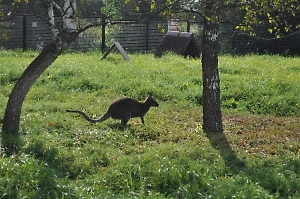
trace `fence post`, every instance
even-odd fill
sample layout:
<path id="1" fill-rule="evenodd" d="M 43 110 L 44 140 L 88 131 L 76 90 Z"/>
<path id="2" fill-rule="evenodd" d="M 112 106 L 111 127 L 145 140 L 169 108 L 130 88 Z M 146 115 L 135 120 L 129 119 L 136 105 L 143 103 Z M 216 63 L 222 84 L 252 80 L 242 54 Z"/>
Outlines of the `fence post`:
<path id="1" fill-rule="evenodd" d="M 23 39 L 22 37 L 23 41 L 23 45 L 22 43 L 23 47 L 22 45 L 23 51 L 25 51 L 27 50 L 26 42 L 27 38 L 26 32 L 28 31 L 26 30 L 27 16 L 25 15 L 22 16 L 23 30 Z"/>
<path id="2" fill-rule="evenodd" d="M 190 21 L 187 21 L 187 32 L 190 32 Z"/>
<path id="3" fill-rule="evenodd" d="M 149 20 L 146 20 L 146 53 L 148 51 L 149 39 Z"/>
<path id="4" fill-rule="evenodd" d="M 235 27 L 233 23 L 232 26 L 232 32 L 233 30 L 232 39 L 232 55 L 234 58 L 235 54 Z"/>
<path id="5" fill-rule="evenodd" d="M 106 25 L 105 20 L 106 19 L 102 18 L 102 44 L 101 45 L 103 46 L 101 46 L 103 54 L 105 51 L 106 44 L 105 41 L 105 27 Z"/>

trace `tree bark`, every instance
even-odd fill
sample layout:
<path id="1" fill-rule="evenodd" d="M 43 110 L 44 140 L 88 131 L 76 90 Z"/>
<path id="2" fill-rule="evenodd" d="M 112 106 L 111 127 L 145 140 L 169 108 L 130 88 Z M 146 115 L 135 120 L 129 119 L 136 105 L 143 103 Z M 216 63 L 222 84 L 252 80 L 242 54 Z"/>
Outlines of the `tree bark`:
<path id="1" fill-rule="evenodd" d="M 61 53 L 60 48 L 57 48 L 56 42 L 53 42 L 46 46 L 42 51 L 27 68 L 17 81 L 10 95 L 7 105 L 4 118 L 3 120 L 2 133 L 8 133 L 17 134 L 19 131 L 19 127 L 21 110 L 23 102 L 27 94 L 32 86 L 38 78 L 45 70 L 49 66 L 52 64 Z"/>
<path id="2" fill-rule="evenodd" d="M 54 62 L 61 53 L 69 47 L 69 45 L 77 39 L 79 34 L 92 26 L 86 27 L 77 31 L 77 26 L 74 15 L 76 8 L 76 0 L 65 0 L 63 9 L 54 2 L 54 0 L 48 0 L 48 15 L 50 27 L 53 33 L 53 41 L 47 45 L 37 57 L 33 61 L 27 68 L 18 80 L 15 85 L 9 98 L 6 109 L 3 121 L 2 132 L 2 145 L 6 151 L 9 155 L 18 151 L 21 142 L 19 136 L 19 129 L 21 110 L 25 98 L 32 86 L 43 72 Z M 60 32 L 57 28 L 55 24 L 54 12 L 53 9 L 54 7 L 58 9 L 63 16 L 63 28 Z"/>
<path id="3" fill-rule="evenodd" d="M 218 30 L 219 26 L 218 13 L 219 0 L 211 0 L 206 2 L 205 14 L 204 23 L 204 30 L 202 52 L 202 61 L 203 83 L 203 130 L 207 133 L 214 133 L 223 132 L 220 95 L 220 82 L 218 68 L 218 55 L 217 51 L 218 45 Z"/>

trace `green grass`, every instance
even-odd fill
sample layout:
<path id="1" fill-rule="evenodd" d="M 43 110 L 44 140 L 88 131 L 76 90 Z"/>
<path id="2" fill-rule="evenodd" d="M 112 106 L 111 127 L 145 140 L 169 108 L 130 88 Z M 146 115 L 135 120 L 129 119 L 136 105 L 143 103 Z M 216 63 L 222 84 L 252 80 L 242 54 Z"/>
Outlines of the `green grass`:
<path id="1" fill-rule="evenodd" d="M 70 53 L 60 56 L 42 75 L 31 89 L 24 102 L 21 117 L 20 130 L 21 150 L 13 156 L 7 156 L 3 149 L 0 150 L 0 198 L 234 198 L 300 198 L 300 191 L 300 137 L 299 128 L 300 88 L 298 82 L 300 78 L 300 58 L 288 58 L 267 55 L 261 56 L 251 55 L 238 57 L 224 56 L 219 57 L 224 134 L 209 138 L 202 130 L 202 81 L 201 64 L 199 60 L 187 59 L 172 54 L 168 54 L 159 59 L 153 58 L 153 54 L 130 54 L 131 62 L 124 61 L 120 54 L 111 54 L 104 60 L 100 60 L 102 55 L 99 51 L 80 54 Z M 82 109 L 95 118 L 102 115 L 112 100 L 125 95 L 141 100 L 145 99 L 151 92 L 161 106 L 151 109 L 145 118 L 146 125 L 142 125 L 140 119 L 131 119 L 124 131 L 120 128 L 119 121 L 110 119 L 102 123 L 92 125 L 79 116 L 66 113 L 65 109 Z M 14 84 L 20 75 L 37 54 L 33 52 L 0 51 L 0 118 L 3 117 L 7 101 Z"/>
<path id="2" fill-rule="evenodd" d="M 222 92 L 223 106 L 227 108 L 234 108 L 240 111 L 245 111 L 260 114 L 270 114 L 280 116 L 299 116 L 299 110 L 300 106 L 298 94 L 300 90 L 299 80 L 300 78 L 300 66 L 297 62 L 298 58 L 285 58 L 278 56 L 248 56 L 239 58 L 225 57 L 221 57 L 220 70 L 222 78 Z M 238 85 L 233 85 L 233 82 Z"/>

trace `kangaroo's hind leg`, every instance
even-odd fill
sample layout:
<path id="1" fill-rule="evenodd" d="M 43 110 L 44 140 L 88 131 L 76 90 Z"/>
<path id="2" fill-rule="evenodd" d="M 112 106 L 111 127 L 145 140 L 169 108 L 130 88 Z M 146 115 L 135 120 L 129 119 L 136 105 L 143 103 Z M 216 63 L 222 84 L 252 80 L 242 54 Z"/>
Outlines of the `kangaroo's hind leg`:
<path id="1" fill-rule="evenodd" d="M 142 125 L 143 123 L 145 126 L 144 117 L 143 116 L 139 117 L 141 118 Z"/>
<path id="2" fill-rule="evenodd" d="M 122 126 L 124 126 L 125 127 L 130 119 L 131 118 L 131 114 L 125 114 L 127 115 L 123 115 L 122 119 L 121 117 L 121 122 Z"/>
<path id="3" fill-rule="evenodd" d="M 121 125 L 125 127 L 127 124 L 129 120 L 128 118 L 123 118 L 121 121 Z"/>

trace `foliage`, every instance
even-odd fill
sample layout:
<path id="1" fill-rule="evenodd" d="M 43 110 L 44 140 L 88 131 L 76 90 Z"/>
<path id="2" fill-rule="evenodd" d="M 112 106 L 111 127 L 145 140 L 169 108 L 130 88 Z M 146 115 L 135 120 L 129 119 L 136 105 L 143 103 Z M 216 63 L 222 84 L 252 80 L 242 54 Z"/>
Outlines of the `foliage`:
<path id="1" fill-rule="evenodd" d="M 115 0 L 111 0 L 109 1 L 104 1 L 104 7 L 102 7 L 102 12 L 106 14 L 109 18 L 116 19 L 128 19 L 132 20 L 143 19 L 151 19 L 180 18 L 181 20 L 186 19 L 196 19 L 197 17 L 196 13 L 186 12 L 182 12 L 182 8 L 187 9 L 194 9 L 195 7 L 199 8 L 200 2 L 196 1 L 186 0 L 182 1 L 174 0 L 153 0 L 149 1 L 145 0 L 140 1 L 132 0 L 121 1 Z"/>
<path id="2" fill-rule="evenodd" d="M 290 102 L 299 103 L 299 86 L 296 81 L 299 77 L 299 58 L 286 58 L 278 56 L 260 56 L 252 55 L 240 57 L 220 56 L 220 71 L 224 119 L 224 133 L 235 154 L 245 165 L 233 161 L 232 154 L 221 144 L 216 148 L 201 130 L 201 91 L 202 81 L 199 60 L 186 59 L 170 53 L 159 59 L 150 54 L 130 55 L 131 61 L 123 61 L 121 54 L 111 54 L 104 60 L 100 60 L 101 52 L 91 52 L 83 54 L 69 53 L 61 56 L 41 76 L 27 96 L 22 110 L 20 138 L 23 146 L 17 155 L 7 156 L 0 148 L 0 197 L 5 198 L 222 198 L 300 198 L 300 185 L 299 176 L 300 171 L 299 118 L 299 105 L 291 106 Z M 151 91 L 161 107 L 151 109 L 145 118 L 145 126 L 137 119 L 130 120 L 129 125 L 123 130 L 118 126 L 119 121 L 109 120 L 92 126 L 80 117 L 64 112 L 69 108 L 83 109 L 94 117 L 100 116 L 113 99 L 125 95 L 143 100 Z M 13 85 L 18 77 L 35 56 L 36 52 L 8 51 L 0 51 L 0 96 L 0 116 L 3 116 L 6 103 Z M 278 111 L 276 102 L 281 100 L 283 109 Z M 265 112 L 265 104 L 275 104 Z M 276 117 L 276 115 L 286 115 L 286 117 Z"/>
<path id="3" fill-rule="evenodd" d="M 42 12 L 40 11 L 48 7 L 46 1 L 40 0 L 34 0 L 36 1 L 28 0 L 6 0 L 1 7 L 5 5 L 5 9 L 4 13 L 5 15 L 9 13 L 9 15 L 14 15 L 31 14 L 35 14 L 43 16 Z"/>
<path id="4" fill-rule="evenodd" d="M 102 12 L 108 16 L 109 18 L 118 19 L 128 19 L 126 20 L 135 19 L 140 19 L 144 17 L 141 15 L 150 15 L 151 11 L 151 9 L 155 3 L 155 1 L 128 1 L 108 0 L 109 1 L 104 1 L 104 7 L 102 7 Z"/>
<path id="5" fill-rule="evenodd" d="M 10 15 L 32 14 L 42 17 L 43 15 L 44 17 L 47 12 L 47 2 L 49 1 L 41 0 L 5 0 L 1 6 L 0 4 L 0 12 L 2 6 L 4 9 L 4 14 L 9 14 L 7 13 L 11 12 Z M 76 0 L 78 4 L 78 8 L 77 12 L 82 16 L 87 17 L 93 16 L 97 16 L 101 15 L 100 10 L 100 9 L 103 5 L 103 4 L 102 0 Z M 55 2 L 59 5 L 60 5 L 64 2 L 61 0 L 56 0 Z"/>
<path id="6" fill-rule="evenodd" d="M 96 16 L 100 16 L 102 15 L 101 10 L 102 5 L 103 7 L 103 1 L 101 0 L 77 0 L 78 6 L 78 12 L 82 15 L 80 16 L 87 17 Z"/>
<path id="7" fill-rule="evenodd" d="M 218 1 L 220 13 L 220 21 L 231 21 L 235 24 L 237 24 L 237 29 L 240 30 L 249 32 L 253 36 L 262 36 L 257 34 L 256 27 L 265 27 L 273 38 L 278 38 L 298 31 L 300 26 L 298 20 L 300 12 L 300 5 L 298 0 L 276 0 L 268 1 L 264 0 L 254 1 L 222 0 Z M 102 7 L 102 12 L 108 16 L 115 19 L 123 18 L 124 19 L 145 19 L 153 18 L 153 14 L 157 16 L 157 14 L 164 18 L 178 18 L 182 20 L 187 20 L 204 18 L 204 9 L 207 4 L 205 1 L 193 1 L 189 0 L 179 1 L 162 0 L 144 1 L 129 0 L 125 1 L 104 1 L 105 3 L 104 7 Z"/>
<path id="8" fill-rule="evenodd" d="M 263 0 L 256 1 L 250 1 L 246 3 L 239 7 L 239 8 L 245 12 L 244 19 L 240 26 L 237 27 L 242 30 L 250 30 L 254 36 L 256 35 L 255 30 L 256 27 L 267 27 L 269 32 L 273 37 L 278 38 L 285 35 L 292 33 L 299 30 L 300 26 L 299 22 L 300 8 L 300 4 L 298 0 L 273 0 L 269 1 Z"/>

